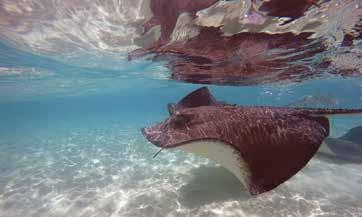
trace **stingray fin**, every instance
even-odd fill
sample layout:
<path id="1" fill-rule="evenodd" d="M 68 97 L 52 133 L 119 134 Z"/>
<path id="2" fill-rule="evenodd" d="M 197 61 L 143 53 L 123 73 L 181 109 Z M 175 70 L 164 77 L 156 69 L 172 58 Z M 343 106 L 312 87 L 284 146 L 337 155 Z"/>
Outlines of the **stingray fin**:
<path id="1" fill-rule="evenodd" d="M 253 195 L 259 194 L 268 191 L 272 190 L 292 177 L 302 169 L 316 153 L 323 141 L 329 135 L 329 122 L 327 117 L 311 117 L 301 115 L 292 119 L 285 119 L 284 125 L 279 125 L 274 129 L 270 129 L 271 136 L 266 136 L 248 144 L 243 141 L 243 145 L 239 145 L 239 150 L 244 160 L 249 167 L 250 175 L 248 190 Z"/>
<path id="2" fill-rule="evenodd" d="M 329 135 L 329 122 L 327 117 L 317 117 L 305 115 L 299 115 L 290 120 L 290 117 L 282 117 L 283 125 L 277 125 L 274 121 L 265 124 L 269 126 L 258 128 L 254 128 L 254 132 L 249 135 L 244 135 L 242 139 L 231 136 L 211 140 L 207 139 L 196 141 L 191 141 L 178 147 L 182 149 L 208 158 L 217 162 L 234 174 L 244 185 L 251 195 L 255 195 L 272 190 L 292 177 L 302 169 L 316 153 L 323 141 Z M 268 135 L 264 134 L 266 129 L 268 129 Z M 260 137 L 254 135 L 265 135 Z"/>
<path id="3" fill-rule="evenodd" d="M 178 102 L 176 106 L 177 109 L 182 108 L 187 108 L 204 106 L 217 105 L 219 104 L 211 93 L 207 87 L 202 87 L 192 92 Z"/>

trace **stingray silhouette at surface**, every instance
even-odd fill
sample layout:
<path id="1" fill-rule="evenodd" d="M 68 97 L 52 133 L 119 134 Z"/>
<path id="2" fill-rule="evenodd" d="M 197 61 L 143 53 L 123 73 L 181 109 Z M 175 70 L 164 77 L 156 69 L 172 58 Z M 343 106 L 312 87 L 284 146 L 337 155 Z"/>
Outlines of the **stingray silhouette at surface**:
<path id="1" fill-rule="evenodd" d="M 172 1 L 164 0 L 150 0 L 150 8 L 153 14 L 152 18 L 144 24 L 144 31 L 141 37 L 135 40 L 141 48 L 129 53 L 128 58 L 132 59 L 150 55 L 154 61 L 164 61 L 171 72 L 170 79 L 192 83 L 227 85 L 253 85 L 263 83 L 286 82 L 297 82 L 325 75 L 326 71 L 334 74 L 347 75 L 360 75 L 359 69 L 343 70 L 334 70 L 333 61 L 322 54 L 328 50 L 329 45 L 325 37 L 313 37 L 314 30 L 312 26 L 318 26 L 323 24 L 318 22 L 312 22 L 302 27 L 285 27 L 311 10 L 319 7 L 318 1 L 308 0 L 285 1 L 281 0 L 257 1 L 179 0 Z M 351 47 L 360 36 L 360 30 L 355 27 L 354 34 L 346 34 L 341 45 Z M 317 19 L 305 19 L 309 21 Z M 284 18 L 285 22 L 279 21 Z"/>
<path id="2" fill-rule="evenodd" d="M 214 160 L 234 174 L 253 196 L 273 189 L 290 178 L 305 166 L 318 150 L 325 139 L 329 134 L 329 121 L 327 116 L 332 115 L 362 113 L 362 109 L 331 109 L 245 106 L 230 105 L 216 101 L 207 88 L 203 87 L 189 94 L 178 103 L 168 105 L 170 116 L 162 122 L 155 125 L 143 128 L 142 132 L 146 139 L 163 150 L 175 148 L 185 150 Z"/>

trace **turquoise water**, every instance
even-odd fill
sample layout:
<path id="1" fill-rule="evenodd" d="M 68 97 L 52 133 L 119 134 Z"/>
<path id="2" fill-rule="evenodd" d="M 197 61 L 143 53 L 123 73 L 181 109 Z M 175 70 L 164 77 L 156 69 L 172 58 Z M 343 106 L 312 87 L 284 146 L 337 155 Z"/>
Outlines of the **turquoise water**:
<path id="1" fill-rule="evenodd" d="M 100 1 L 84 0 L 0 0 L 0 217 L 245 217 L 306 217 L 321 217 L 362 216 L 362 177 L 361 164 L 325 158 L 317 154 L 298 174 L 272 191 L 251 197 L 231 173 L 209 160 L 177 150 L 164 150 L 155 158 L 151 157 L 159 150 L 141 135 L 140 129 L 160 121 L 168 116 L 167 104 L 178 100 L 202 85 L 181 82 L 189 78 L 213 80 L 214 66 L 243 77 L 252 74 L 248 81 L 233 84 L 246 84 L 250 86 L 229 86 L 207 85 L 217 100 L 240 105 L 258 105 L 351 108 L 362 108 L 362 24 L 361 0 L 296 1 L 296 10 L 288 10 L 291 5 L 278 5 L 279 0 L 266 0 L 208 1 L 195 3 L 185 0 L 104 0 Z M 362 125 L 362 115 L 331 117 L 331 137 L 343 136 L 351 128 Z M 154 56 L 143 56 L 133 50 L 153 48 Z M 229 46 L 212 46 L 228 42 Z M 232 43 L 231 37 L 241 41 Z M 128 54 L 135 59 L 127 61 Z"/>
<path id="2" fill-rule="evenodd" d="M 167 116 L 166 105 L 170 102 L 174 102 L 201 85 L 181 83 L 167 80 L 167 71 L 162 64 L 143 60 L 133 63 L 119 61 L 112 69 L 68 65 L 63 62 L 16 49 L 6 44 L 0 44 L 0 66 L 2 70 L 0 83 L 0 217 L 25 216 L 192 216 L 362 216 L 362 180 L 361 165 L 349 163 L 343 164 L 327 161 L 316 157 L 297 175 L 274 190 L 256 197 L 249 197 L 235 177 L 224 169 L 205 159 L 179 151 L 164 151 L 155 159 L 151 158 L 157 150 L 141 136 L 140 128 L 162 120 Z M 336 107 L 362 107 L 362 78 L 326 77 L 299 83 L 262 85 L 244 87 L 208 86 L 218 100 L 245 105 L 284 105 L 292 103 L 308 95 L 319 95 L 331 97 L 337 101 Z M 352 127 L 362 125 L 362 115 L 333 118 L 332 136 L 341 136 Z"/>

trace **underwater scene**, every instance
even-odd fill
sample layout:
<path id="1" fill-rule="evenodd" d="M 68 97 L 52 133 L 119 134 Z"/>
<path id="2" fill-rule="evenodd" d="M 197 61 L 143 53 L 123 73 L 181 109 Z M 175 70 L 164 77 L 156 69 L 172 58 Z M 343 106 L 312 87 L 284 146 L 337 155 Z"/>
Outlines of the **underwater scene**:
<path id="1" fill-rule="evenodd" d="M 0 217 L 192 217 L 260 217 L 265 216 L 362 217 L 362 0 L 356 0 L 56 0 L 0 0 Z"/>

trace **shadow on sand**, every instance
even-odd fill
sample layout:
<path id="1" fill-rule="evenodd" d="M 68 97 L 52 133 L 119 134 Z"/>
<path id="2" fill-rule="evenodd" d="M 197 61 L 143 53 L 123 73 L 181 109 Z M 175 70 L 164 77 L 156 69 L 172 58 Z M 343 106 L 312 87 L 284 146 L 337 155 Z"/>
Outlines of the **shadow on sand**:
<path id="1" fill-rule="evenodd" d="M 244 200 L 250 197 L 248 193 L 244 187 L 236 177 L 228 171 L 222 167 L 218 166 L 214 167 L 210 166 L 202 166 L 191 171 L 193 177 L 192 180 L 185 185 L 180 188 L 180 203 L 184 206 L 191 208 L 196 208 L 209 203 L 226 201 L 229 200 Z"/>

